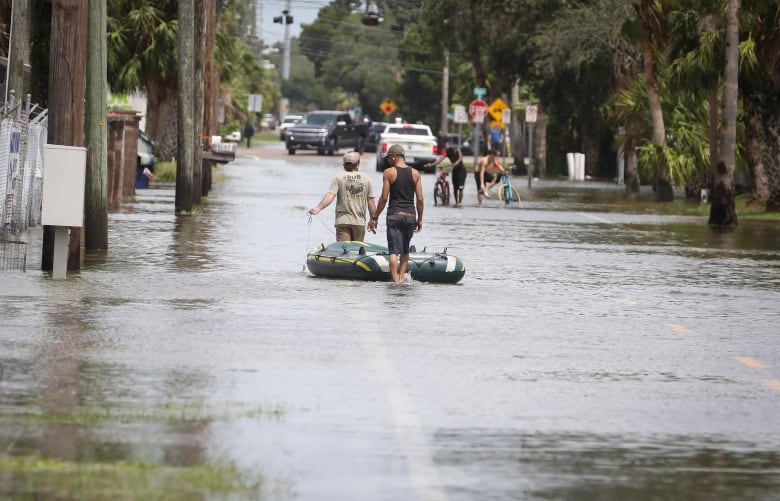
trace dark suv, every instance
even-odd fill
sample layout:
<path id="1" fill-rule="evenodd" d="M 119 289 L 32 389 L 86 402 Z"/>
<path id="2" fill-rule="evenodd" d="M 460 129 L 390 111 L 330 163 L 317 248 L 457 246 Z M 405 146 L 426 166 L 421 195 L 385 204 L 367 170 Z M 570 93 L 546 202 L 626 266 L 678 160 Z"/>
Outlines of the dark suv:
<path id="1" fill-rule="evenodd" d="M 289 154 L 295 154 L 296 150 L 309 148 L 314 149 L 321 155 L 325 154 L 332 155 L 340 148 L 353 148 L 359 151 L 362 147 L 368 133 L 368 124 L 353 121 L 349 113 L 342 111 L 314 111 L 307 114 L 301 122 L 287 129 L 285 145 Z"/>
<path id="2" fill-rule="evenodd" d="M 370 152 L 375 153 L 378 144 L 380 140 L 380 135 L 384 130 L 388 123 L 382 122 L 373 122 L 369 128 L 368 133 L 366 140 L 364 144 L 364 152 Z"/>

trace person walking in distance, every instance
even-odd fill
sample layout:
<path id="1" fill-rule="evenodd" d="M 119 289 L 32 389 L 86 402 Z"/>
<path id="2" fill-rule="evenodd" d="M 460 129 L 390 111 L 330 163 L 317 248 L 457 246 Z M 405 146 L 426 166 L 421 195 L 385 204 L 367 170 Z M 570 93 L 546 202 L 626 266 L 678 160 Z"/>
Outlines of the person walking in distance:
<path id="1" fill-rule="evenodd" d="M 338 241 L 364 241 L 367 226 L 366 219 L 366 207 L 368 207 L 369 214 L 373 214 L 376 209 L 373 187 L 369 177 L 365 174 L 358 172 L 360 161 L 360 153 L 352 151 L 344 154 L 343 159 L 343 172 L 339 172 L 332 180 L 329 190 L 325 193 L 318 205 L 310 209 L 308 213 L 316 216 L 336 198 L 336 214 L 335 221 L 336 237 Z M 371 230 L 375 233 L 375 229 Z"/>
<path id="2" fill-rule="evenodd" d="M 390 255 L 389 262 L 392 281 L 396 284 L 402 283 L 405 277 L 409 259 L 410 243 L 414 233 L 422 230 L 424 203 L 420 173 L 405 163 L 405 152 L 402 146 L 395 144 L 388 149 L 386 157 L 389 167 L 384 171 L 382 192 L 376 208 L 372 215 L 369 225 L 369 230 L 375 231 L 379 217 L 387 204 L 388 209 L 386 219 L 388 247 Z"/>
<path id="3" fill-rule="evenodd" d="M 456 208 L 461 206 L 467 173 L 460 148 L 451 146 L 449 141 L 445 141 L 444 148 L 439 150 L 442 154 L 432 163 L 425 164 L 426 167 L 436 166 L 447 157 L 452 165 L 452 178 L 455 204 Z"/>

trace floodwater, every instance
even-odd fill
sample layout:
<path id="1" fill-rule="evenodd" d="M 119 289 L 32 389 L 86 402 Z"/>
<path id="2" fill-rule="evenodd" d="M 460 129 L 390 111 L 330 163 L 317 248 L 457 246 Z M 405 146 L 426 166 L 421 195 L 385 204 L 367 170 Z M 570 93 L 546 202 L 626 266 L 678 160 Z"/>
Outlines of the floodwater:
<path id="1" fill-rule="evenodd" d="M 110 252 L 86 257 L 81 272 L 59 281 L 38 270 L 40 233 L 30 231 L 27 272 L 0 271 L 0 497 L 24 499 L 562 500 L 713 500 L 778 499 L 780 491 L 780 225 L 745 220 L 733 231 L 713 232 L 705 218 L 675 215 L 651 201 L 624 202 L 620 186 L 538 181 L 530 192 L 523 177 L 513 180 L 524 200 L 520 208 L 500 208 L 494 197 L 478 208 L 472 178 L 467 179 L 465 208 L 433 207 L 433 175 L 425 175 L 425 227 L 413 240 L 418 249 L 443 250 L 462 258 L 468 271 L 459 285 L 369 283 L 319 279 L 304 270 L 306 251 L 333 240 L 333 206 L 311 220 L 305 211 L 317 203 L 340 167 L 338 157 L 268 155 L 259 149 L 218 170 L 222 177 L 197 216 L 175 218 L 173 187 L 139 190 L 136 200 L 110 216 Z M 381 179 L 370 161 L 364 167 L 380 189 Z M 369 240 L 384 244 L 383 225 Z"/>

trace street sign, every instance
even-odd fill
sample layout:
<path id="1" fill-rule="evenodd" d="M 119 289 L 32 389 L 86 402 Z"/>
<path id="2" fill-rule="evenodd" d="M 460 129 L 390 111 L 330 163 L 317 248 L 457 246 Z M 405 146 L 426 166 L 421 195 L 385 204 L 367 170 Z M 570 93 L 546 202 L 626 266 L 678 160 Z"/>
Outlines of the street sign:
<path id="1" fill-rule="evenodd" d="M 454 109 L 454 123 L 458 123 L 460 124 L 468 122 L 468 115 L 465 106 L 457 105 Z"/>
<path id="2" fill-rule="evenodd" d="M 473 117 L 471 118 L 476 118 L 478 111 L 476 110 L 483 110 L 479 112 L 483 114 L 487 112 L 487 103 L 480 99 L 475 99 L 470 103 L 469 108 L 469 114 Z"/>
<path id="3" fill-rule="evenodd" d="M 474 94 L 478 97 L 476 98 L 480 99 L 487 93 L 487 89 L 483 87 L 475 87 L 474 90 Z"/>
<path id="4" fill-rule="evenodd" d="M 473 116 L 473 123 L 476 124 L 482 124 L 487 114 L 487 107 L 479 107 L 475 109 L 475 112 Z"/>
<path id="5" fill-rule="evenodd" d="M 511 122 L 512 113 L 510 109 L 506 109 L 502 110 L 502 115 L 501 120 L 503 124 L 510 124 Z"/>
<path id="6" fill-rule="evenodd" d="M 528 123 L 535 123 L 537 120 L 537 106 L 531 105 L 530 105 L 526 107 L 525 116 L 525 121 Z"/>
<path id="7" fill-rule="evenodd" d="M 248 97 L 248 106 L 247 108 L 248 112 L 258 112 L 256 113 L 262 112 L 263 102 L 263 96 L 260 94 L 250 94 Z"/>
<path id="8" fill-rule="evenodd" d="M 385 115 L 389 116 L 397 109 L 397 105 L 392 100 L 388 98 L 381 103 L 379 107 L 381 111 L 383 111 Z"/>
<path id="9" fill-rule="evenodd" d="M 490 105 L 488 109 L 490 113 L 494 120 L 502 120 L 502 111 L 509 108 L 505 102 L 500 98 L 496 98 Z"/>

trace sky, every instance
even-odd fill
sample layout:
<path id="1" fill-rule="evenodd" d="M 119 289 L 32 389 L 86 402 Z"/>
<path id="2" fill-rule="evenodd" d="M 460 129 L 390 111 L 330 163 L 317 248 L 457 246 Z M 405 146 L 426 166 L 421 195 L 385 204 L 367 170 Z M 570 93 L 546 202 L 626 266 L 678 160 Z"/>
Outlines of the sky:
<path id="1" fill-rule="evenodd" d="M 290 37 L 299 37 L 302 23 L 307 24 L 313 22 L 316 18 L 319 10 L 330 3 L 330 0 L 256 0 L 259 13 L 262 17 L 262 23 L 259 35 L 263 40 L 266 45 L 271 45 L 284 40 L 284 32 L 285 26 L 282 24 L 273 24 L 273 17 L 281 15 L 288 1 L 290 5 L 290 15 L 294 17 L 294 22 L 290 25 Z"/>

